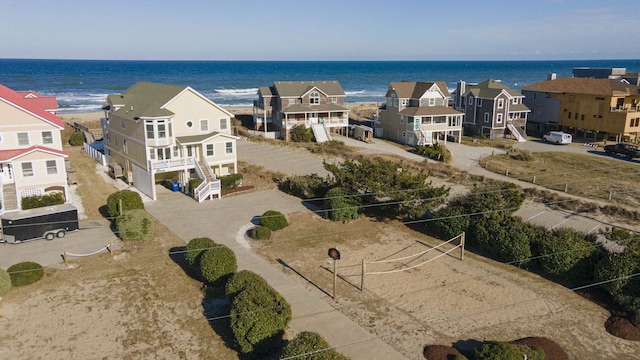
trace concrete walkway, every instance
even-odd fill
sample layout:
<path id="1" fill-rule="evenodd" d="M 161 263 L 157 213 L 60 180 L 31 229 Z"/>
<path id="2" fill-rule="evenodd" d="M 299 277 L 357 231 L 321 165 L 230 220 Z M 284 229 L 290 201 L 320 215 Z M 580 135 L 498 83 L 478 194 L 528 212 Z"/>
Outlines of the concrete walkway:
<path id="1" fill-rule="evenodd" d="M 207 236 L 222 244 L 229 246 L 236 253 L 239 270 L 247 269 L 262 275 L 291 305 L 293 316 L 290 326 L 296 333 L 303 331 L 314 331 L 321 335 L 339 351 L 352 359 L 406 359 L 390 346 L 356 324 L 329 304 L 330 298 L 320 298 L 290 277 L 295 275 L 286 273 L 292 271 L 282 266 L 274 266 L 257 255 L 243 243 L 236 240 L 238 233 L 244 231 L 253 218 L 269 210 L 276 210 L 286 214 L 306 209 L 300 200 L 276 190 L 263 191 L 236 195 L 216 200 L 199 203 L 180 193 L 175 193 L 158 186 L 158 200 L 145 205 L 146 210 L 186 242 L 193 238 Z M 318 254 L 318 261 L 326 260 L 326 253 Z"/>

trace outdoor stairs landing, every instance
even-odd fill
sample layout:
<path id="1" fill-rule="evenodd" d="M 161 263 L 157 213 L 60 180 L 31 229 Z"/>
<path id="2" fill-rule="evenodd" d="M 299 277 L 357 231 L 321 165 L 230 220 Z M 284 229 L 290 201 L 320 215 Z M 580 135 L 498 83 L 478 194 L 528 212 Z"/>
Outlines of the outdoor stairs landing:
<path id="1" fill-rule="evenodd" d="M 17 196 L 14 183 L 10 183 L 2 186 L 3 197 L 2 200 L 2 209 L 4 212 L 18 209 L 17 204 Z"/>
<path id="2" fill-rule="evenodd" d="M 522 133 L 523 131 L 511 123 L 507 123 L 507 127 L 512 135 L 516 138 L 518 142 L 526 142 L 525 134 Z"/>
<path id="3" fill-rule="evenodd" d="M 203 174 L 204 172 L 205 179 L 202 180 L 206 182 L 208 182 L 207 183 L 215 181 L 211 177 L 208 170 L 207 171 L 207 167 L 202 160 L 197 160 L 198 164 L 202 170 Z"/>
<path id="4" fill-rule="evenodd" d="M 324 124 L 320 123 L 316 123 L 311 125 L 314 136 L 316 140 L 316 142 L 321 143 L 326 142 L 331 140 L 331 137 L 328 130 Z"/>

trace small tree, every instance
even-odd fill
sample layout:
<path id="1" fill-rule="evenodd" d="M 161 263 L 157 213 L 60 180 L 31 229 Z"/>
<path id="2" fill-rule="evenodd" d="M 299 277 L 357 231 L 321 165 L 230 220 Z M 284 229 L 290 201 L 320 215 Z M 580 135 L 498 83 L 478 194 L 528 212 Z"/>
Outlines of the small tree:
<path id="1" fill-rule="evenodd" d="M 12 285 L 12 280 L 10 276 L 6 270 L 2 269 L 0 269 L 0 296 L 3 296 L 8 293 Z"/>
<path id="2" fill-rule="evenodd" d="M 6 270 L 10 277 L 12 285 L 17 287 L 34 283 L 41 279 L 44 275 L 44 271 L 43 267 L 39 264 L 34 262 L 23 262 L 13 265 Z"/>
<path id="3" fill-rule="evenodd" d="M 576 283 L 582 281 L 591 281 L 595 265 L 593 259 L 599 254 L 599 250 L 596 246 L 595 241 L 596 239 L 594 235 L 587 235 L 568 228 L 557 228 L 546 232 L 538 244 L 540 257 L 539 262 L 542 267 L 547 273 L 573 280 Z"/>
<path id="4" fill-rule="evenodd" d="M 308 354 L 310 354 L 302 357 L 303 359 L 312 360 L 347 360 L 348 358 L 330 347 L 329 343 L 320 335 L 314 332 L 303 331 L 290 341 L 285 348 L 281 357 L 286 358 Z"/>
<path id="5" fill-rule="evenodd" d="M 225 285 L 225 293 L 231 301 L 242 291 L 249 287 L 258 287 L 260 286 L 267 287 L 269 286 L 265 279 L 258 274 L 248 270 L 243 270 L 232 275 Z"/>
<path id="6" fill-rule="evenodd" d="M 290 139 L 295 142 L 309 142 L 313 139 L 313 135 L 310 129 L 305 126 L 306 125 L 300 124 L 292 127 L 290 131 Z"/>
<path id="7" fill-rule="evenodd" d="M 233 298 L 231 310 L 231 327 L 240 351 L 244 354 L 250 354 L 254 357 L 264 357 L 282 346 L 282 338 L 284 331 L 292 316 L 290 306 L 282 296 L 269 286 L 248 287 Z"/>
<path id="8" fill-rule="evenodd" d="M 325 217 L 333 221 L 344 221 L 359 218 L 361 214 L 361 210 L 362 202 L 360 197 L 356 194 L 351 194 L 347 192 L 347 189 L 340 187 L 336 187 L 329 190 L 325 195 L 324 205 L 325 209 Z"/>
<path id="9" fill-rule="evenodd" d="M 228 278 L 237 271 L 237 262 L 235 254 L 231 249 L 223 245 L 219 245 L 219 246 L 205 251 L 200 258 L 200 273 L 206 282 L 213 285 L 224 285 Z"/>
<path id="10" fill-rule="evenodd" d="M 259 225 L 254 227 L 254 228 L 250 230 L 250 237 L 255 240 L 270 240 L 272 235 L 272 231 L 268 228 L 265 226 Z"/>
<path id="11" fill-rule="evenodd" d="M 200 267 L 200 258 L 203 252 L 217 245 L 213 240 L 207 237 L 202 237 L 200 238 L 195 238 L 190 240 L 185 249 L 185 259 L 188 265 L 194 270 L 198 270 Z"/>
<path id="12" fill-rule="evenodd" d="M 122 203 L 122 209 L 121 209 L 123 213 L 129 210 L 138 209 L 144 209 L 144 205 L 142 201 L 141 197 L 137 192 L 130 190 L 120 190 L 110 195 L 107 200 L 108 211 L 110 218 L 115 218 L 120 215 L 119 210 L 120 203 Z"/>
<path id="13" fill-rule="evenodd" d="M 84 143 L 84 135 L 80 132 L 75 132 L 73 133 L 72 133 L 69 139 L 69 144 L 72 146 L 82 146 Z"/>
<path id="14" fill-rule="evenodd" d="M 284 228 L 289 225 L 287 221 L 285 216 L 281 213 L 277 211 L 271 210 L 267 210 L 260 218 L 260 225 L 264 226 L 268 228 L 272 231 L 276 231 Z"/>
<path id="15" fill-rule="evenodd" d="M 145 210 L 139 209 L 134 209 L 126 212 L 116 220 L 116 228 L 121 239 L 125 241 L 146 241 L 154 237 L 155 225 L 154 219 Z"/>

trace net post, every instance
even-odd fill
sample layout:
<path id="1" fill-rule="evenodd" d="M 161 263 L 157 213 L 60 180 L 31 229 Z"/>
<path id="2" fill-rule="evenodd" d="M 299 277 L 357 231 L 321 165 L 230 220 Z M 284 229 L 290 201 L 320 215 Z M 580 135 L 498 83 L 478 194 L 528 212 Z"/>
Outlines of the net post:
<path id="1" fill-rule="evenodd" d="M 114 255 L 114 252 L 112 248 L 112 243 L 109 243 L 108 248 L 108 250 L 110 254 L 113 258 Z"/>
<path id="2" fill-rule="evenodd" d="M 67 252 L 65 252 L 67 251 L 63 252 L 63 261 L 66 266 L 67 264 Z"/>
<path id="3" fill-rule="evenodd" d="M 361 291 L 364 291 L 365 280 L 366 270 L 366 258 L 363 258 L 362 261 L 362 266 L 361 283 Z"/>
<path id="4" fill-rule="evenodd" d="M 461 247 L 460 260 L 464 260 L 464 254 L 465 236 L 465 232 L 462 232 L 460 236 L 461 236 L 460 247 Z"/>

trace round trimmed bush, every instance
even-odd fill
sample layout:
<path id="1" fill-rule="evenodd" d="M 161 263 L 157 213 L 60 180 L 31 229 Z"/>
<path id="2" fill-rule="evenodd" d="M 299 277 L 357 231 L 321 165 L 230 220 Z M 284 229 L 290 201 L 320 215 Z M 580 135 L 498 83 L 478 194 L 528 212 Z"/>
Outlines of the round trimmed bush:
<path id="1" fill-rule="evenodd" d="M 263 357 L 281 348 L 284 331 L 292 316 L 290 306 L 282 296 L 269 286 L 256 286 L 247 288 L 239 293 L 232 301 L 231 314 L 231 328 L 240 351 L 244 354 L 249 354 L 253 357 Z"/>
<path id="2" fill-rule="evenodd" d="M 193 270 L 201 268 L 199 263 L 202 253 L 212 247 L 216 246 L 216 243 L 211 239 L 207 237 L 202 237 L 200 238 L 195 238 L 190 240 L 185 249 L 185 259 L 187 263 Z"/>
<path id="3" fill-rule="evenodd" d="M 8 293 L 12 285 L 12 280 L 10 276 L 6 270 L 2 269 L 0 269 L 0 296 L 2 296 Z"/>
<path id="4" fill-rule="evenodd" d="M 144 210 L 140 209 L 128 210 L 124 215 L 117 218 L 116 224 L 116 228 L 121 239 L 125 241 L 146 241 L 153 238 L 155 229 L 155 222 L 151 215 Z"/>
<path id="5" fill-rule="evenodd" d="M 225 294 L 229 297 L 231 301 L 242 291 L 249 287 L 269 286 L 265 279 L 258 274 L 248 270 L 242 270 L 242 271 L 235 273 L 227 282 L 225 286 Z"/>
<path id="6" fill-rule="evenodd" d="M 474 350 L 474 358 L 478 360 L 519 360 L 523 359 L 521 351 L 514 345 L 507 343 L 495 341 L 489 341 Z"/>
<path id="7" fill-rule="evenodd" d="M 265 226 L 259 225 L 250 230 L 250 236 L 252 239 L 259 240 L 269 240 L 271 239 L 272 231 L 268 228 Z"/>
<path id="8" fill-rule="evenodd" d="M 111 218 L 115 218 L 120 215 L 119 210 L 119 205 L 121 199 L 122 201 L 122 209 L 123 213 L 129 210 L 138 209 L 144 209 L 144 205 L 141 198 L 140 194 L 134 191 L 124 189 L 111 194 L 107 200 L 108 213 Z"/>
<path id="9" fill-rule="evenodd" d="M 201 256 L 200 261 L 200 273 L 205 281 L 213 285 L 223 285 L 226 280 L 237 271 L 237 262 L 235 254 L 231 249 L 223 245 L 219 245 L 219 246 L 205 251 Z"/>
<path id="10" fill-rule="evenodd" d="M 82 132 L 75 132 L 70 136 L 69 140 L 69 144 L 72 146 L 81 146 L 83 145 L 85 140 Z"/>
<path id="11" fill-rule="evenodd" d="M 268 228 L 272 231 L 276 231 L 284 228 L 289 225 L 284 215 L 277 211 L 271 210 L 267 210 L 260 218 L 260 225 L 264 226 Z"/>
<path id="12" fill-rule="evenodd" d="M 13 265 L 6 270 L 9 275 L 11 280 L 12 285 L 17 287 L 34 283 L 41 279 L 44 275 L 44 271 L 43 267 L 39 264 L 34 262 L 23 262 Z"/>
<path id="13" fill-rule="evenodd" d="M 281 357 L 286 358 L 297 356 L 321 350 L 330 348 L 330 346 L 324 338 L 318 334 L 313 332 L 304 331 L 299 334 L 287 344 Z M 313 360 L 347 360 L 348 358 L 338 352 L 334 349 L 331 349 L 304 356 L 304 359 Z"/>

